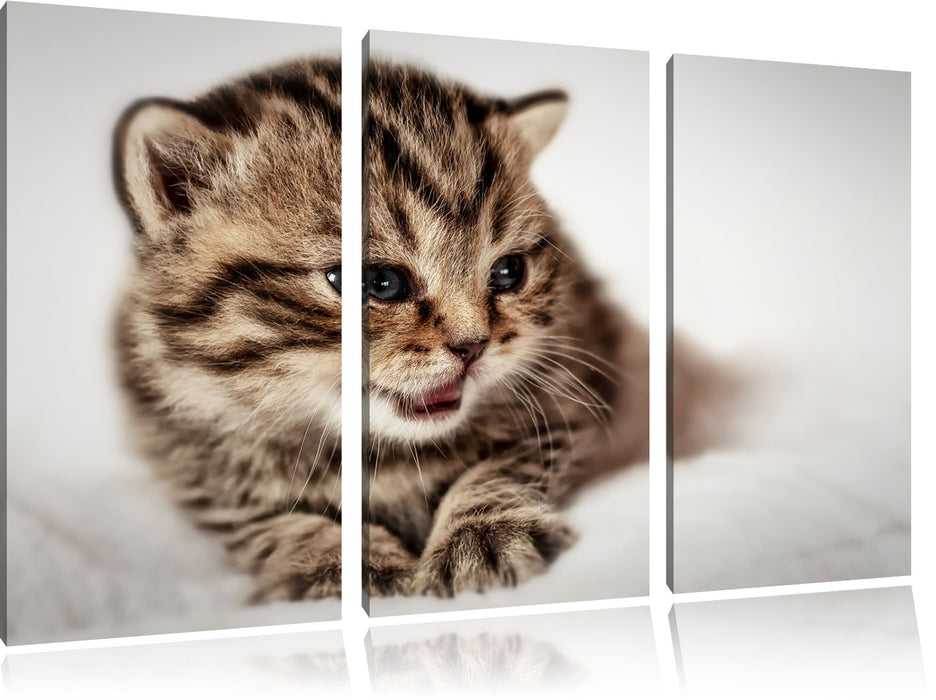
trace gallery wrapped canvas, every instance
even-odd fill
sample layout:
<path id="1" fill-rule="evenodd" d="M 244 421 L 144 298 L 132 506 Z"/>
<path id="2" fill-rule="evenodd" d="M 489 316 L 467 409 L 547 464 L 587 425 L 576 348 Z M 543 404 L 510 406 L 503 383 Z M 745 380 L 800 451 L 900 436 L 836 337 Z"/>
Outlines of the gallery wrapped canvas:
<path id="1" fill-rule="evenodd" d="M 336 559 L 338 497 L 340 300 L 326 275 L 340 260 L 340 32 L 330 28 L 10 3 L 5 7 L 7 60 L 7 417 L 7 640 L 12 644 L 338 618 Z"/>

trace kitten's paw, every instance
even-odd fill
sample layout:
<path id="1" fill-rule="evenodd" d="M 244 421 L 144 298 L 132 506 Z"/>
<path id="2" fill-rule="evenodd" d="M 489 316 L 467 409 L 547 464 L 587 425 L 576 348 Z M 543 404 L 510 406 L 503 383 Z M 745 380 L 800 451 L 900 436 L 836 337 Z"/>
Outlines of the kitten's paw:
<path id="1" fill-rule="evenodd" d="M 367 567 L 368 573 L 368 585 L 370 594 L 376 596 L 385 596 L 411 593 L 417 558 L 407 550 L 400 540 L 379 524 L 370 524 L 368 535 L 369 546 Z"/>
<path id="2" fill-rule="evenodd" d="M 275 601 L 313 599 L 341 596 L 341 569 L 340 556 L 322 556 L 314 559 L 289 563 L 284 566 L 267 567 L 260 575 L 255 589 L 248 602 L 254 604 Z"/>
<path id="3" fill-rule="evenodd" d="M 412 555 L 387 557 L 383 556 L 376 556 L 372 551 L 368 565 L 368 584 L 370 594 L 374 596 L 388 596 L 398 594 L 410 594 L 413 589 L 413 579 L 416 568 L 416 560 Z"/>
<path id="4" fill-rule="evenodd" d="M 483 515 L 466 518 L 454 523 L 440 543 L 434 545 L 423 554 L 414 581 L 414 591 L 448 597 L 465 590 L 481 592 L 498 585 L 514 585 L 543 571 L 558 555 L 572 544 L 575 538 L 571 530 L 555 515 L 539 513 L 531 516 L 528 512 L 508 512 L 494 515 Z"/>

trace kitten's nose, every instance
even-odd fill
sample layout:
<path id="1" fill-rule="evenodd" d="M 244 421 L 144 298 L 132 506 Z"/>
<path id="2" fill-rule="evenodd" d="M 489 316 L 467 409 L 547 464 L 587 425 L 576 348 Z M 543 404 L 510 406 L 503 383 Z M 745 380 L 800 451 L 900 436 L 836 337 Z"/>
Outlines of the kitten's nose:
<path id="1" fill-rule="evenodd" d="M 478 359 L 479 359 L 488 343 L 488 339 L 485 338 L 478 341 L 462 343 L 457 345 L 448 345 L 449 349 L 463 361 L 465 371 Z"/>

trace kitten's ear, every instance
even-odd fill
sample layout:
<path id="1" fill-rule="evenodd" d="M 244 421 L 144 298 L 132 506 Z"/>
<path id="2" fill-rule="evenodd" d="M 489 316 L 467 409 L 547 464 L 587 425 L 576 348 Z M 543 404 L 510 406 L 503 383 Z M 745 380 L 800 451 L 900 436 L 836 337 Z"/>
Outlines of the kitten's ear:
<path id="1" fill-rule="evenodd" d="M 116 186 L 141 233 L 156 235 L 174 220 L 190 215 L 197 206 L 199 193 L 209 188 L 211 175 L 230 145 L 230 140 L 207 126 L 186 110 L 184 104 L 162 99 L 149 99 L 134 104 L 122 115 L 115 132 L 114 171 Z"/>
<path id="2" fill-rule="evenodd" d="M 568 103 L 567 94 L 560 89 L 532 94 L 511 103 L 509 107 L 509 117 L 512 124 L 518 129 L 534 155 L 538 154 L 554 136 L 566 115 Z"/>

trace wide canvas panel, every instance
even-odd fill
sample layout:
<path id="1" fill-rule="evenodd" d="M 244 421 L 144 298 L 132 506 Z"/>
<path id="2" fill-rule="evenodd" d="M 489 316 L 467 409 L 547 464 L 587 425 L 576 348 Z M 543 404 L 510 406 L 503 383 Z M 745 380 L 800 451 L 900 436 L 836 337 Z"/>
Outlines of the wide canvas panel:
<path id="1" fill-rule="evenodd" d="M 671 428 L 689 415 L 703 418 L 688 442 L 673 434 L 671 586 L 678 592 L 910 574 L 910 77 L 908 73 L 677 55 L 670 61 L 670 260 L 672 359 Z M 688 377 L 679 370 L 694 365 Z"/>
<path id="2" fill-rule="evenodd" d="M 340 157 L 340 31 L 330 28 L 10 3 L 5 7 L 7 64 L 6 327 L 7 640 L 12 644 L 338 618 L 337 589 L 313 588 L 317 577 L 336 582 L 337 560 L 289 574 L 282 565 L 291 547 L 325 519 L 336 534 L 327 495 L 337 493 L 339 298 L 325 272 L 340 262 Z M 331 78 L 268 79 L 262 71 L 292 59 L 332 58 Z M 257 82 L 217 93 L 214 101 L 191 102 L 218 85 L 260 71 Z M 332 596 L 302 604 L 284 602 L 312 593 Z M 331 420 L 325 439 L 316 411 Z M 319 152 L 309 145 L 309 133 L 319 134 Z M 311 370 L 329 367 L 327 381 Z"/>
<path id="3" fill-rule="evenodd" d="M 645 595 L 648 591 L 647 393 L 648 208 L 648 55 L 638 52 L 371 31 L 365 41 L 365 210 L 364 277 L 368 466 L 365 476 L 365 583 L 370 612 L 376 615 Z"/>

